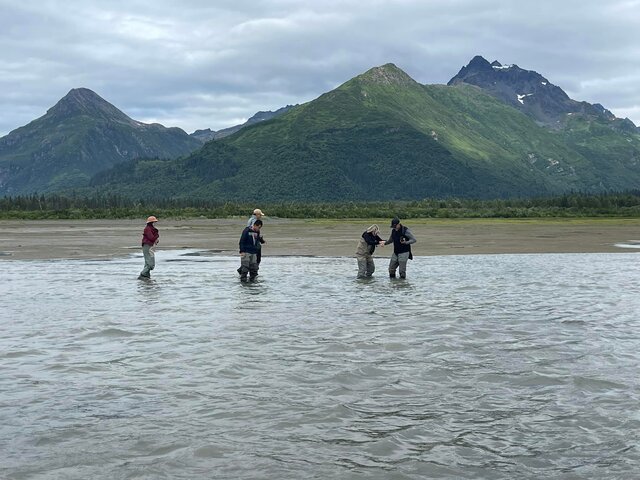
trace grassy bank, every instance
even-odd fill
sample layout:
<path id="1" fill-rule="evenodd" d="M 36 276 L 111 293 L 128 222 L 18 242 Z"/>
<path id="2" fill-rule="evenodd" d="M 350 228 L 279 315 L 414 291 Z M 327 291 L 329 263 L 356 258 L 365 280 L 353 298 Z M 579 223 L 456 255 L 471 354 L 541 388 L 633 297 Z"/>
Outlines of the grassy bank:
<path id="1" fill-rule="evenodd" d="M 7 197 L 0 199 L 0 219 L 120 219 L 145 217 L 151 214 L 164 218 L 223 218 L 249 215 L 255 207 L 259 207 L 271 217 L 290 218 L 342 219 L 351 218 L 390 218 L 396 216 L 405 219 L 508 218 L 518 219 L 535 218 L 587 218 L 599 217 L 640 218 L 640 191 L 596 195 L 574 194 L 547 198 L 482 200 L 464 199 L 430 199 L 402 202 L 287 203 L 255 204 L 197 200 L 169 199 L 133 200 L 116 196 L 100 197 L 62 196 L 56 195 L 42 196 Z"/>

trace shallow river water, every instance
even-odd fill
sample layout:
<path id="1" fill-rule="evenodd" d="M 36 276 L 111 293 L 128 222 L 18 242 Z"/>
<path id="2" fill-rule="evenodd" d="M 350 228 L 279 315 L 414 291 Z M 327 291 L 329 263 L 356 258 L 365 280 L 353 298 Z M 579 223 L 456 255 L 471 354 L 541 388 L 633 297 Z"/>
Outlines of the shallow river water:
<path id="1" fill-rule="evenodd" d="M 140 256 L 104 261 L 4 261 L 0 263 L 0 478 L 11 479 L 387 479 L 640 478 L 640 294 L 640 256 L 633 254 L 512 255 L 419 257 L 410 263 L 408 281 L 387 279 L 385 258 L 376 259 L 377 271 L 372 280 L 357 280 L 354 258 L 264 257 L 258 283 L 241 284 L 236 275 L 239 258 L 198 256 L 188 251 L 160 251 L 151 282 L 136 280 L 142 264 Z"/>

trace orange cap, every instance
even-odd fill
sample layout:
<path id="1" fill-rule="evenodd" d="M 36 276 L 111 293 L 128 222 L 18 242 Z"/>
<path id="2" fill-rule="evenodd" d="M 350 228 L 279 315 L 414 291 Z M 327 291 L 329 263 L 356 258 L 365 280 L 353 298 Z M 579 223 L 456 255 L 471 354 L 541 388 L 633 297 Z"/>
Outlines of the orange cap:
<path id="1" fill-rule="evenodd" d="M 156 217 L 154 216 L 149 216 L 147 219 L 147 223 L 156 222 L 158 221 Z"/>

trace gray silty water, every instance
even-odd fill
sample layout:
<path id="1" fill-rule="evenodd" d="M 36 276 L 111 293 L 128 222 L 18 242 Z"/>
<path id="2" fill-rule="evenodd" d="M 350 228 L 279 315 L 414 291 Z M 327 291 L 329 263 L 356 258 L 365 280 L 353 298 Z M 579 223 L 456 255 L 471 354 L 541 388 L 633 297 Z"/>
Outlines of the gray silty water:
<path id="1" fill-rule="evenodd" d="M 256 284 L 241 284 L 237 278 L 238 258 L 196 256 L 160 251 L 151 283 L 135 279 L 142 265 L 140 257 L 103 261 L 6 261 L 0 264 L 0 479 L 257 478 L 380 479 L 465 478 L 639 478 L 640 322 L 640 258 L 635 254 L 516 255 L 423 257 L 410 262 L 408 281 L 386 279 L 386 259 L 376 259 L 378 271 L 372 280 L 357 280 L 354 258 L 265 258 Z"/>

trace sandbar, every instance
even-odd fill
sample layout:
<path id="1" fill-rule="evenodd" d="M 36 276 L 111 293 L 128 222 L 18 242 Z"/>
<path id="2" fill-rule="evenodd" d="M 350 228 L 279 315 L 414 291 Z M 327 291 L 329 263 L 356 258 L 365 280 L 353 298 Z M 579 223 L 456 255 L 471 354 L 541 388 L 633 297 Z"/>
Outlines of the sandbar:
<path id="1" fill-rule="evenodd" d="M 418 241 L 413 248 L 414 256 L 537 253 L 640 252 L 640 219 L 601 218 L 589 219 L 409 219 L 402 222 L 413 231 Z M 139 252 L 144 220 L 0 220 L 0 260 L 113 258 Z M 373 222 L 381 227 L 381 237 L 386 240 L 390 232 L 389 219 L 292 219 L 266 218 L 263 233 L 266 243 L 263 248 L 263 255 L 353 257 L 360 234 Z M 157 225 L 161 235 L 158 250 L 194 249 L 204 255 L 237 255 L 239 238 L 247 218 L 199 219 L 161 219 Z M 375 256 L 388 257 L 392 252 L 392 246 L 379 247 Z"/>

